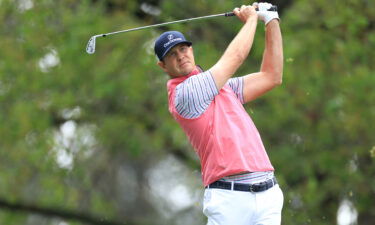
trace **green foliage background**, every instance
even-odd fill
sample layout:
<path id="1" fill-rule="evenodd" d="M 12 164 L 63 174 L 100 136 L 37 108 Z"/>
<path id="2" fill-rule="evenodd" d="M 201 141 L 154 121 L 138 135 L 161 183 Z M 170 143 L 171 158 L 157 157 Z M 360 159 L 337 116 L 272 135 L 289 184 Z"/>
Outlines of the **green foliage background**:
<path id="1" fill-rule="evenodd" d="M 168 78 L 156 65 L 156 59 L 153 53 L 153 40 L 166 29 L 178 29 L 193 41 L 196 60 L 202 67 L 208 69 L 216 62 L 242 24 L 235 18 L 220 18 L 140 31 L 97 39 L 96 53 L 92 55 L 85 54 L 85 46 L 91 35 L 168 21 L 225 12 L 247 2 L 241 1 L 207 0 L 175 1 L 159 0 L 109 1 L 79 0 L 54 1 L 50 0 L 28 1 L 1 0 L 0 8 L 0 224 L 10 225 L 31 224 L 91 224 L 82 218 L 78 219 L 65 212 L 96 218 L 96 224 L 114 223 L 133 224 L 204 224 L 204 217 L 197 205 L 169 216 L 162 216 L 158 205 L 149 200 L 151 184 L 147 178 L 149 170 L 158 162 L 171 155 L 189 170 L 199 171 L 199 164 L 190 146 L 181 130 L 168 114 L 165 85 Z M 283 224 L 336 224 L 337 209 L 343 200 L 350 200 L 358 212 L 358 225 L 375 224 L 375 167 L 374 163 L 375 147 L 374 131 L 375 127 L 375 65 L 375 2 L 366 0 L 325 1 L 321 0 L 300 0 L 296 1 L 271 1 L 279 6 L 285 58 L 283 85 L 248 105 L 247 110 L 257 125 L 274 166 L 284 194 Z M 240 69 L 238 75 L 257 71 L 260 65 L 264 43 L 264 25 L 259 23 L 253 48 L 248 60 Z M 72 167 L 61 167 L 56 161 L 60 150 L 73 157 Z M 75 134 L 67 141 L 60 138 L 66 124 L 75 125 Z M 142 6 L 155 6 L 161 12 L 154 14 L 142 11 Z M 43 67 L 47 54 L 59 61 Z M 202 192 L 202 188 L 194 182 L 200 178 L 195 175 L 190 188 Z M 44 213 L 42 209 L 53 209 L 52 216 Z M 25 2 L 32 2 L 32 8 L 22 8 Z"/>

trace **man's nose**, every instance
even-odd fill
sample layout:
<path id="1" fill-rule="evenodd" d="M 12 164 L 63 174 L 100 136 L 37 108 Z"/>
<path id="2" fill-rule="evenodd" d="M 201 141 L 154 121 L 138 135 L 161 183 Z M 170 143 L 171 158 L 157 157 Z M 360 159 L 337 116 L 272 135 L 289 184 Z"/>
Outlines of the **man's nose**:
<path id="1" fill-rule="evenodd" d="M 176 54 L 177 54 L 177 59 L 180 60 L 183 58 L 183 53 L 182 53 L 178 51 Z"/>

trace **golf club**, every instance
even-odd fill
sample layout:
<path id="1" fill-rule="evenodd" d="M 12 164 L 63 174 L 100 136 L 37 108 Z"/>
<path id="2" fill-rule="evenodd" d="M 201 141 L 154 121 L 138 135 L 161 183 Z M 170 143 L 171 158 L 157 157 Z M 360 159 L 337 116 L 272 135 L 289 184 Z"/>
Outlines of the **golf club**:
<path id="1" fill-rule="evenodd" d="M 210 18 L 223 16 L 228 17 L 236 15 L 232 12 L 228 12 L 226 13 L 217 14 L 211 15 L 198 17 L 185 19 L 174 21 L 162 23 L 151 25 L 134 28 L 125 30 L 118 31 L 102 34 L 95 35 L 90 38 L 86 47 L 86 51 L 88 54 L 92 54 L 95 52 L 96 40 L 97 37 L 105 37 L 111 35 L 128 32 L 140 30 L 150 28 L 163 26 L 171 24 L 186 22 L 196 20 L 198 20 Z M 267 10 L 269 11 L 277 11 L 277 6 L 274 5 Z"/>

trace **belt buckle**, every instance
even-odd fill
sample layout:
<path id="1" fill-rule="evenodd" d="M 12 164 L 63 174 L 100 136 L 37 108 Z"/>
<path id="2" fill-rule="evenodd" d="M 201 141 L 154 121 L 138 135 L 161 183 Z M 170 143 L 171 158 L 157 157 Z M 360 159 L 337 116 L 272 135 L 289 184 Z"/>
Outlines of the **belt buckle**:
<path id="1" fill-rule="evenodd" d="M 249 187 L 249 191 L 252 193 L 254 193 L 255 192 L 253 188 L 255 186 L 251 184 Z"/>

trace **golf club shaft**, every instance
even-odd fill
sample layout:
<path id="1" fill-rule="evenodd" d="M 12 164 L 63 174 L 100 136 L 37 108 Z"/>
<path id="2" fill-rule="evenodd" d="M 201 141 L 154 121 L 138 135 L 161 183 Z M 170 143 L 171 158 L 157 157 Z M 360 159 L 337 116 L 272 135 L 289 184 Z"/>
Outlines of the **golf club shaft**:
<path id="1" fill-rule="evenodd" d="M 87 45 L 86 50 L 87 53 L 92 54 L 95 52 L 95 39 L 98 37 L 105 37 L 111 35 L 128 32 L 157 27 L 173 24 L 197 20 L 207 19 L 210 18 L 223 16 L 228 17 L 236 15 L 232 12 L 228 12 L 226 13 L 216 14 L 212 15 L 197 17 L 185 19 L 174 21 L 145 26 L 118 31 L 107 33 L 95 35 L 91 37 Z M 277 6 L 273 6 L 267 11 L 277 11 Z"/>
<path id="2" fill-rule="evenodd" d="M 224 16 L 227 17 L 236 15 L 232 12 L 228 12 L 226 13 L 217 14 L 211 15 L 198 17 L 185 19 L 174 21 L 162 23 L 151 25 L 134 28 L 125 30 L 118 31 L 102 34 L 96 35 L 98 38 L 98 36 L 105 37 L 109 35 L 134 31 L 151 28 L 156 27 L 158 27 L 172 24 L 186 22 L 196 20 L 206 19 L 216 17 Z M 268 11 L 277 11 L 277 7 L 276 6 L 272 6 Z"/>
<path id="3" fill-rule="evenodd" d="M 196 20 L 204 19 L 222 16 L 228 17 L 229 16 L 233 16 L 234 14 L 230 12 L 231 13 L 227 12 L 229 13 L 224 13 L 211 15 L 198 17 L 185 19 L 174 21 L 162 23 L 151 25 L 134 28 L 130 29 L 112 32 L 98 35 L 97 36 L 105 37 L 109 35 L 117 34 L 122 33 L 134 31 L 151 28 L 156 27 L 158 27 L 173 24 L 185 22 Z"/>

